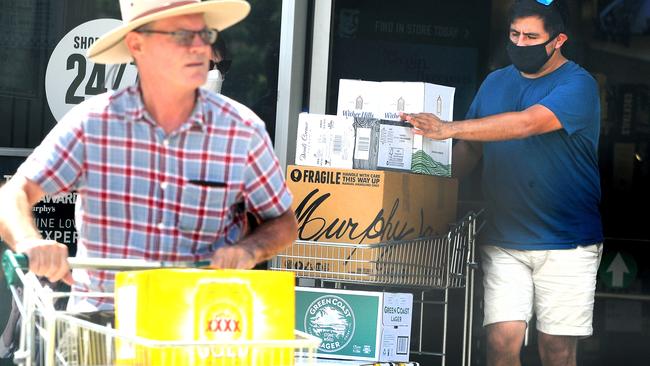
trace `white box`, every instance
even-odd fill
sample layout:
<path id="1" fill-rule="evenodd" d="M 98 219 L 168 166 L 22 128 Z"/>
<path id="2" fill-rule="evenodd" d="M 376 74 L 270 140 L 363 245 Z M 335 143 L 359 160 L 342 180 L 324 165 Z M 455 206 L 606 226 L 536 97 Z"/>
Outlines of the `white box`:
<path id="1" fill-rule="evenodd" d="M 435 115 L 443 121 L 453 121 L 453 107 L 455 88 L 422 82 L 383 82 L 380 88 L 382 92 L 381 105 L 384 109 L 381 118 L 389 120 L 399 120 L 399 112 L 412 113 L 427 112 Z M 415 173 L 442 176 L 451 176 L 452 139 L 440 140 L 433 140 L 415 134 L 413 142 L 412 161 L 411 171 Z"/>
<path id="2" fill-rule="evenodd" d="M 453 108 L 455 88 L 446 86 L 421 82 L 392 82 L 381 82 L 377 88 L 380 92 L 381 119 L 400 121 L 399 112 L 414 113 L 425 112 L 432 113 L 444 120 L 449 121 L 453 119 Z"/>
<path id="3" fill-rule="evenodd" d="M 353 157 L 355 140 L 354 119 L 349 117 L 315 114 L 301 113 L 299 117 L 296 147 L 295 164 L 304 166 L 325 167 L 345 169 L 352 169 L 353 165 Z"/>
<path id="4" fill-rule="evenodd" d="M 341 79 L 339 82 L 339 90 L 337 108 L 337 115 L 349 117 L 374 118 L 379 118 L 379 114 L 381 109 L 380 102 L 381 93 L 379 90 L 380 83 L 369 81 Z"/>
<path id="5" fill-rule="evenodd" d="M 410 127 L 400 126 L 385 124 L 380 124 L 379 137 L 379 144 L 377 162 L 377 168 L 403 170 L 407 172 L 411 170 L 413 142 L 414 135 Z"/>
<path id="6" fill-rule="evenodd" d="M 410 126 L 404 123 L 400 122 L 367 118 L 354 118 L 355 138 L 355 147 L 353 163 L 353 169 L 376 170 L 397 170 L 409 172 L 411 170 L 412 150 L 414 135 Z"/>
<path id="7" fill-rule="evenodd" d="M 444 121 L 453 121 L 453 108 L 455 88 L 422 82 L 372 82 L 357 80 L 349 80 L 341 79 L 339 86 L 339 100 L 337 114 L 342 115 L 369 117 L 387 120 L 400 121 L 399 112 L 412 113 L 426 112 L 434 114 Z M 413 135 L 411 166 L 410 171 L 414 173 L 443 176 L 451 176 L 452 150 L 452 140 L 448 139 L 440 141 L 423 138 L 419 135 Z M 371 101 L 366 105 L 365 100 Z M 358 107 L 354 109 L 349 106 Z M 354 99 L 355 94 L 358 98 Z"/>
<path id="8" fill-rule="evenodd" d="M 296 287 L 296 328 L 322 339 L 322 343 L 317 351 L 318 357 L 336 359 L 388 362 L 407 362 L 409 357 L 411 327 L 413 304 L 413 295 L 409 293 L 392 293 Z"/>

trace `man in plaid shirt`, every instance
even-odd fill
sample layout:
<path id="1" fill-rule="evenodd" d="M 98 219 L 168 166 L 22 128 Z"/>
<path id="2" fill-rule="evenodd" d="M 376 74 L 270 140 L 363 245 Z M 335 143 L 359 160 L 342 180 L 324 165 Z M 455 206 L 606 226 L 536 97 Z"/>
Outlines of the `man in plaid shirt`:
<path id="1" fill-rule="evenodd" d="M 64 117 L 0 191 L 0 235 L 15 251 L 26 253 L 30 259 L 30 270 L 53 281 L 61 279 L 74 284 L 75 291 L 113 291 L 113 273 L 93 270 L 69 272 L 66 245 L 42 238 L 32 220 L 31 207 L 44 196 L 77 191 L 76 224 L 79 235 L 77 256 L 97 258 L 130 258 L 176 262 L 210 260 L 212 267 L 248 269 L 269 258 L 292 242 L 296 238 L 297 223 L 290 207 L 292 200 L 263 122 L 246 107 L 224 96 L 199 88 L 205 82 L 213 43 L 221 30 L 244 19 L 250 6 L 242 0 L 207 1 L 134 0 L 121 2 L 124 25 L 108 33 L 95 42 L 88 52 L 89 58 L 96 63 L 118 64 L 135 60 L 139 71 L 139 84 L 94 97 L 78 105 Z M 247 211 L 251 213 L 262 223 L 252 232 L 245 232 Z M 88 310 L 105 308 L 102 303 L 94 302 Z"/>

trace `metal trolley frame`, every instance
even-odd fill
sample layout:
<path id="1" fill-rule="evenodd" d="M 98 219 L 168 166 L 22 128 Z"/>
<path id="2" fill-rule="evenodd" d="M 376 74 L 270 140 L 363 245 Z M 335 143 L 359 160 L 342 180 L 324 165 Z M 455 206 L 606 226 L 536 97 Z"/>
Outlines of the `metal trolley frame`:
<path id="1" fill-rule="evenodd" d="M 471 361 L 471 344 L 473 320 L 474 271 L 477 267 L 475 256 L 475 238 L 477 231 L 477 221 L 481 213 L 469 213 L 457 223 L 452 225 L 448 233 L 442 236 L 375 244 L 358 244 L 304 241 L 298 241 L 270 261 L 270 268 L 274 270 L 294 271 L 297 277 L 332 282 L 338 284 L 358 284 L 386 288 L 399 288 L 420 291 L 418 300 L 420 313 L 419 336 L 416 348 L 411 350 L 412 354 L 428 355 L 441 357 L 441 364 L 444 365 L 447 357 L 447 334 L 449 307 L 449 289 L 464 289 L 464 301 L 462 355 L 462 365 L 469 365 Z M 443 309 L 443 329 L 441 350 L 432 352 L 423 350 L 423 324 L 425 304 L 441 305 Z M 440 301 L 430 301 L 425 298 L 425 294 L 433 290 L 443 291 L 444 300 Z"/>
<path id="2" fill-rule="evenodd" d="M 42 365 L 118 365 L 122 366 L 151 364 L 160 365 L 189 365 L 238 366 L 289 365 L 304 366 L 316 364 L 315 352 L 321 340 L 296 330 L 294 339 L 284 340 L 268 340 L 168 341 L 153 340 L 131 335 L 112 328 L 110 324 L 102 325 L 80 318 L 75 314 L 57 310 L 54 306 L 56 299 L 73 296 L 92 297 L 113 297 L 110 293 L 79 293 L 55 292 L 42 285 L 34 274 L 23 270 L 12 253 L 6 252 L 3 258 L 7 281 L 22 317 L 19 348 L 14 355 L 14 362 L 21 366 Z M 129 266 L 128 259 L 103 266 L 111 269 L 127 267 L 131 269 L 147 269 L 155 267 L 155 263 L 135 260 Z M 73 266 L 101 268 L 96 259 L 85 265 L 80 261 Z M 17 287 L 22 284 L 22 295 Z"/>

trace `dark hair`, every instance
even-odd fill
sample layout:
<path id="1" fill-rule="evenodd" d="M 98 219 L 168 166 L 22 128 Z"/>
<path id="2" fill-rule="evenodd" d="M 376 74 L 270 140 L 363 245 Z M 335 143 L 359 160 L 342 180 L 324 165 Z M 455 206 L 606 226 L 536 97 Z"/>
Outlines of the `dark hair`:
<path id="1" fill-rule="evenodd" d="M 227 50 L 225 39 L 224 39 L 222 34 L 219 34 L 219 35 L 216 41 L 212 45 L 212 52 L 216 54 L 218 53 L 221 57 L 223 59 L 228 59 L 230 58 Z"/>
<path id="2" fill-rule="evenodd" d="M 509 21 L 511 25 L 517 19 L 525 17 L 535 16 L 541 18 L 544 24 L 544 29 L 552 37 L 556 36 L 560 33 L 567 33 L 569 16 L 568 7 L 564 0 L 555 0 L 549 5 L 544 5 L 535 0 L 516 0 L 510 9 Z"/>

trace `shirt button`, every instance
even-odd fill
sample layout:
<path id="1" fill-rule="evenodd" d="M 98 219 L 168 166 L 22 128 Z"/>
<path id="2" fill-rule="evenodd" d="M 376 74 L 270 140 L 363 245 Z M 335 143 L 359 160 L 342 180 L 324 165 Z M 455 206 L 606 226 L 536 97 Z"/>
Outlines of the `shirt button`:
<path id="1" fill-rule="evenodd" d="M 162 182 L 161 184 L 161 188 L 162 190 L 166 190 L 168 186 L 168 183 L 166 182 Z"/>
<path id="2" fill-rule="evenodd" d="M 161 230 L 165 228 L 165 224 L 162 222 L 161 222 L 157 225 L 158 229 L 162 229 Z"/>
<path id="3" fill-rule="evenodd" d="M 169 147 L 169 141 L 168 139 L 164 139 L 163 141 L 163 145 L 167 147 L 168 145 Z"/>

